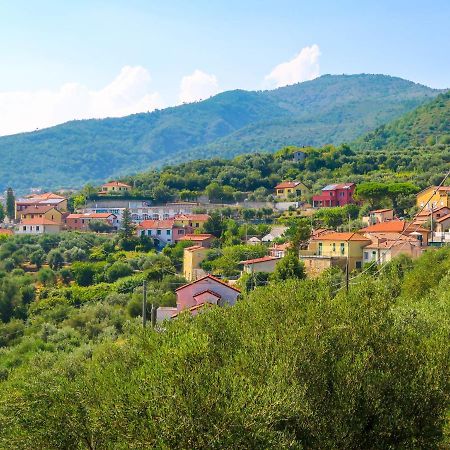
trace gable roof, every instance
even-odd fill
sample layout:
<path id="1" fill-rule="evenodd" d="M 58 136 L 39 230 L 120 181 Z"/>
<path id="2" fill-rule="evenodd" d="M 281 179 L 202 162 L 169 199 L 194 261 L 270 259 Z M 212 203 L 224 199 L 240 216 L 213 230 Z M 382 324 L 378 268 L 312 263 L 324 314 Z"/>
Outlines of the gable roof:
<path id="1" fill-rule="evenodd" d="M 435 223 L 436 222 L 440 223 L 450 219 L 450 213 L 448 214 L 447 214 L 439 218 L 435 219 Z"/>
<path id="2" fill-rule="evenodd" d="M 175 220 L 181 220 L 200 221 L 206 221 L 210 219 L 210 216 L 207 214 L 178 214 L 175 216 Z"/>
<path id="3" fill-rule="evenodd" d="M 278 257 L 272 256 L 263 256 L 265 257 L 256 258 L 248 260 L 240 261 L 239 264 L 256 264 L 274 260 L 278 260 L 282 258 Z"/>
<path id="4" fill-rule="evenodd" d="M 239 293 L 241 292 L 240 290 L 232 286 L 213 276 L 209 274 L 205 276 L 185 285 L 181 286 L 174 291 L 176 292 L 184 289 L 187 287 L 202 281 L 206 279 L 209 279 L 216 282 L 221 284 Z"/>
<path id="5" fill-rule="evenodd" d="M 115 214 L 111 213 L 72 213 L 67 216 L 66 219 L 76 219 L 80 218 L 91 219 L 106 219 L 112 216 L 116 217 Z"/>
<path id="6" fill-rule="evenodd" d="M 131 186 L 125 183 L 117 181 L 111 181 L 102 185 L 102 187 L 124 187 L 131 188 Z"/>
<path id="7" fill-rule="evenodd" d="M 22 219 L 19 225 L 54 225 L 59 226 L 61 225 L 53 221 L 49 220 L 44 217 L 41 218 L 26 219 Z"/>
<path id="8" fill-rule="evenodd" d="M 187 234 L 178 240 L 182 241 L 185 240 L 195 242 L 199 242 L 207 240 L 215 237 L 211 234 Z"/>
<path id="9" fill-rule="evenodd" d="M 382 209 L 374 210 L 370 211 L 370 213 L 381 213 L 393 211 L 393 209 L 391 208 L 384 208 L 386 209 Z"/>
<path id="10" fill-rule="evenodd" d="M 366 233 L 375 232 L 395 232 L 400 233 L 409 231 L 426 232 L 430 231 L 420 226 L 416 226 L 412 223 L 407 222 L 402 220 L 393 220 L 391 221 L 383 222 L 368 226 L 358 231 Z"/>
<path id="11" fill-rule="evenodd" d="M 148 220 L 141 221 L 137 228 L 154 229 L 166 229 L 173 228 L 175 225 L 175 219 L 153 220 L 150 219 Z"/>
<path id="12" fill-rule="evenodd" d="M 370 239 L 358 233 L 354 232 L 344 232 L 340 233 L 336 232 L 333 232 L 325 234 L 313 238 L 313 240 L 318 241 L 353 241 L 370 242 Z"/>
<path id="13" fill-rule="evenodd" d="M 222 298 L 221 297 L 220 295 L 212 290 L 208 289 L 205 290 L 193 295 L 194 298 L 206 293 L 208 293 L 214 296 L 218 299 Z"/>
<path id="14" fill-rule="evenodd" d="M 46 192 L 48 193 L 37 194 L 33 194 L 29 196 L 28 195 L 28 199 L 39 200 L 45 200 L 54 199 L 65 200 L 66 198 L 57 194 L 55 194 L 51 192 Z"/>
<path id="15" fill-rule="evenodd" d="M 331 184 L 328 185 L 323 188 L 322 187 L 322 191 L 328 191 L 340 189 L 349 189 L 355 185 L 355 183 L 351 182 L 349 183 Z"/>
<path id="16" fill-rule="evenodd" d="M 6 229 L 0 228 L 0 234 L 7 235 L 13 235 L 13 231 L 9 229 Z"/>
<path id="17" fill-rule="evenodd" d="M 281 189 L 292 188 L 296 187 L 301 184 L 304 184 L 299 181 L 284 181 L 275 186 L 275 189 Z"/>
<path id="18" fill-rule="evenodd" d="M 184 248 L 184 250 L 192 252 L 194 251 L 205 250 L 205 251 L 210 250 L 207 248 L 199 245 L 195 245 L 193 246 L 192 246 Z"/>
<path id="19" fill-rule="evenodd" d="M 442 210 L 445 209 L 450 210 L 450 208 L 445 206 L 442 206 L 438 208 L 433 208 L 433 210 L 429 209 L 422 210 L 421 212 L 416 215 L 416 219 L 418 217 L 426 217 L 430 216 L 433 211 L 433 214 L 437 213 Z"/>

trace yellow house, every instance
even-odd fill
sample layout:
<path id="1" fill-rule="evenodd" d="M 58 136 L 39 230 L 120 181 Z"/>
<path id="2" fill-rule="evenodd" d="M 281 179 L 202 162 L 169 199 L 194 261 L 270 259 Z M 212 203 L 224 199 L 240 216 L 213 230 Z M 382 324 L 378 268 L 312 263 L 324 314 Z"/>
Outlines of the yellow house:
<path id="1" fill-rule="evenodd" d="M 443 207 L 450 207 L 450 186 L 430 186 L 417 194 L 416 199 L 416 203 L 419 208 L 431 209 Z"/>
<path id="2" fill-rule="evenodd" d="M 188 247 L 184 249 L 183 262 L 183 274 L 186 279 L 190 282 L 194 281 L 200 278 L 206 274 L 200 267 L 200 263 L 206 258 L 207 253 L 209 249 L 207 248 L 196 245 L 197 246 Z"/>
<path id="3" fill-rule="evenodd" d="M 312 239 L 309 249 L 314 251 L 315 255 L 319 256 L 348 258 L 349 270 L 360 269 L 363 263 L 363 249 L 372 242 L 371 239 L 367 238 L 360 234 L 353 232 L 340 233 L 330 232 Z"/>
<path id="4" fill-rule="evenodd" d="M 62 214 L 59 210 L 52 206 L 46 205 L 33 205 L 25 208 L 18 213 L 18 219 L 21 220 L 41 219 L 43 218 L 58 224 L 62 224 Z"/>
<path id="5" fill-rule="evenodd" d="M 199 230 L 199 231 L 203 229 L 204 225 L 211 217 L 207 214 L 180 214 L 175 216 L 175 224 L 183 226 L 191 227 L 195 230 Z"/>
<path id="6" fill-rule="evenodd" d="M 101 195 L 110 195 L 121 194 L 129 192 L 132 188 L 130 185 L 117 181 L 113 181 L 106 183 L 101 186 L 101 189 L 98 194 Z"/>
<path id="7" fill-rule="evenodd" d="M 277 198 L 283 199 L 287 199 L 290 197 L 303 197 L 310 192 L 306 185 L 299 181 L 284 181 L 275 186 L 275 194 Z"/>

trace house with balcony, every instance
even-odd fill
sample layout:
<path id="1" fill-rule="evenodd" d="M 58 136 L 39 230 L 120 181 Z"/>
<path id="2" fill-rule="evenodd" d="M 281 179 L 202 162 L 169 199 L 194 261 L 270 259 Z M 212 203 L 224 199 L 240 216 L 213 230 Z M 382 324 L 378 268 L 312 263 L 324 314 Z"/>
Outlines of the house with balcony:
<path id="1" fill-rule="evenodd" d="M 175 219 L 168 219 L 164 220 L 144 220 L 137 226 L 136 231 L 138 237 L 145 236 L 152 239 L 156 248 L 161 248 L 168 244 L 172 244 L 176 243 L 187 234 L 192 233 L 192 227 L 178 224 L 176 223 Z"/>
<path id="2" fill-rule="evenodd" d="M 313 208 L 329 207 L 344 206 L 348 204 L 352 204 L 356 202 L 353 197 L 356 186 L 356 183 L 343 183 L 339 184 L 331 184 L 326 186 L 321 190 L 321 194 L 313 196 Z"/>

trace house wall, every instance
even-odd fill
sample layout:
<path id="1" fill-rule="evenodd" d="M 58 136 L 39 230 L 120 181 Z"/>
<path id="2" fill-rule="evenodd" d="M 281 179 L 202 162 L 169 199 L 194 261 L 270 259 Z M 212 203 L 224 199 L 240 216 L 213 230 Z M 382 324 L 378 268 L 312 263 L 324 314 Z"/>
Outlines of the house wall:
<path id="1" fill-rule="evenodd" d="M 276 264 L 281 260 L 279 259 L 272 259 L 274 260 L 270 260 L 262 262 L 244 265 L 243 271 L 246 273 L 253 273 L 260 272 L 273 273 L 275 269 Z"/>
<path id="2" fill-rule="evenodd" d="M 417 194 L 416 201 L 417 206 L 421 208 L 425 206 L 429 209 L 443 206 L 450 207 L 450 192 L 436 192 L 433 196 L 432 194 L 436 187 L 431 187 Z"/>
<path id="3" fill-rule="evenodd" d="M 348 258 L 349 264 L 349 270 L 353 270 L 361 267 L 363 262 L 363 248 L 369 244 L 369 241 L 323 241 L 317 240 L 317 251 L 316 253 L 324 256 L 343 257 Z"/>
<path id="4" fill-rule="evenodd" d="M 208 289 L 213 291 L 220 295 L 224 302 L 230 305 L 234 305 L 236 303 L 239 293 L 233 289 L 216 281 L 209 278 L 206 278 L 193 284 L 187 285 L 176 292 L 177 296 L 177 310 L 180 311 L 184 309 L 189 308 L 197 304 L 193 296 Z"/>
<path id="5" fill-rule="evenodd" d="M 183 274 L 185 278 L 189 281 L 196 281 L 198 273 L 198 269 L 200 269 L 200 264 L 206 257 L 208 250 L 207 248 L 202 248 L 200 249 L 190 250 L 186 249 L 184 250 L 183 261 Z"/>
<path id="6" fill-rule="evenodd" d="M 318 276 L 324 271 L 332 267 L 338 267 L 345 271 L 346 263 L 346 258 L 334 257 L 320 257 L 316 255 L 306 255 L 302 254 L 298 256 L 303 263 L 304 263 L 306 272 L 308 276 L 313 278 Z"/>
<path id="7" fill-rule="evenodd" d="M 59 224 L 61 224 L 62 220 L 62 213 L 54 208 L 53 208 L 45 213 L 39 213 L 29 212 L 25 214 L 20 212 L 18 218 L 23 219 L 44 218 L 55 222 Z"/>

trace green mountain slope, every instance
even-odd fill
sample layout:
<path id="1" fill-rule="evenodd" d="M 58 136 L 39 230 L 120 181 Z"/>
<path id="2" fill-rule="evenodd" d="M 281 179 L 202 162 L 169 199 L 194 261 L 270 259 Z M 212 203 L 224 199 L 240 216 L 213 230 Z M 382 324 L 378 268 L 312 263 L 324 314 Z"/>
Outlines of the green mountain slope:
<path id="1" fill-rule="evenodd" d="M 363 150 L 378 149 L 384 148 L 389 149 L 395 148 L 439 144 L 450 145 L 450 91 L 440 95 L 432 101 L 419 107 L 413 111 L 390 123 L 381 126 L 372 132 L 370 132 L 355 142 L 355 147 Z"/>
<path id="2" fill-rule="evenodd" d="M 244 152 L 273 151 L 285 145 L 318 145 L 353 140 L 362 134 L 407 112 L 438 95 L 439 91 L 398 78 L 381 75 L 327 75 L 311 81 L 269 91 L 249 92 L 240 90 L 225 92 L 205 101 L 152 112 L 113 119 L 73 121 L 47 129 L 0 138 L 0 189 L 10 185 L 17 189 L 24 189 L 34 186 L 53 188 L 64 186 L 77 187 L 89 181 L 96 181 L 144 170 L 148 167 L 203 157 L 208 158 L 212 156 L 230 157 Z"/>

